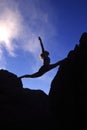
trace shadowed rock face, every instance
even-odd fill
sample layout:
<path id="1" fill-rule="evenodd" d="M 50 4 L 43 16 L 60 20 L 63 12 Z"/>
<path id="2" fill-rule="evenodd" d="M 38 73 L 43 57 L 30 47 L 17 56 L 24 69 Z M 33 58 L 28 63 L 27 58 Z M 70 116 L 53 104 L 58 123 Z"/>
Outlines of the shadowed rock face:
<path id="1" fill-rule="evenodd" d="M 23 88 L 23 87 L 22 83 L 20 79 L 18 79 L 16 75 L 6 70 L 1 69 L 0 72 L 0 88 L 2 88 L 2 90 L 5 86 L 5 89 L 10 89 Z M 11 88 L 11 86 L 12 86 L 12 87 Z"/>
<path id="2" fill-rule="evenodd" d="M 40 129 L 51 128 L 49 127 L 50 115 L 48 101 L 48 97 L 43 91 L 39 90 L 31 90 L 23 87 L 21 80 L 14 74 L 6 70 L 0 70 L 0 124 L 2 127 L 11 128 L 28 128 L 26 127 L 33 129 Z"/>
<path id="3" fill-rule="evenodd" d="M 51 108 L 53 112 L 54 116 L 56 119 L 56 124 L 58 127 L 59 128 L 74 128 L 78 129 L 87 128 L 86 122 L 87 122 L 86 118 L 87 116 L 87 79 L 87 48 L 80 48 L 80 46 L 76 46 L 74 50 L 70 51 L 68 55 L 67 56 L 66 61 L 61 64 L 56 75 L 55 76 L 51 84 L 51 86 L 49 94 Z M 58 124 L 59 122 L 59 126 Z"/>

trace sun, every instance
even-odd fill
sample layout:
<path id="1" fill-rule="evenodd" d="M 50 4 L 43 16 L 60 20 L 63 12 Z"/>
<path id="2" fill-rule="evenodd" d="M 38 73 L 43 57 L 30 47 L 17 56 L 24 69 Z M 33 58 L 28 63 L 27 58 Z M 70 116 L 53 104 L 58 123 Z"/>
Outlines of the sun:
<path id="1" fill-rule="evenodd" d="M 6 42 L 8 40 L 9 36 L 9 32 L 7 27 L 5 26 L 0 26 L 0 41 L 2 41 Z"/>

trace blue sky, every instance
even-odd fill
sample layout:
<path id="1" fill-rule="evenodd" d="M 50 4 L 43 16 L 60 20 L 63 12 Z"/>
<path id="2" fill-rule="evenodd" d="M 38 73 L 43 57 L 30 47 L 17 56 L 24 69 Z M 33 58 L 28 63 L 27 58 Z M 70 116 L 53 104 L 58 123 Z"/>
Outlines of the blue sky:
<path id="1" fill-rule="evenodd" d="M 38 40 L 38 36 L 41 36 L 43 42 L 45 47 L 50 53 L 51 63 L 53 63 L 66 57 L 69 51 L 73 49 L 74 49 L 75 45 L 79 43 L 79 39 L 82 33 L 87 31 L 87 1 L 85 0 L 0 0 L 0 68 L 2 69 L 6 69 L 11 72 L 16 74 L 18 76 L 35 73 L 39 69 L 42 64 L 42 62 L 40 59 L 41 48 Z M 44 75 L 39 78 L 36 78 L 32 79 L 26 78 L 22 79 L 23 85 L 24 88 L 37 89 L 43 90 L 44 92 L 48 94 L 50 89 L 51 82 L 57 72 L 58 68 L 58 67 L 48 72 Z"/>

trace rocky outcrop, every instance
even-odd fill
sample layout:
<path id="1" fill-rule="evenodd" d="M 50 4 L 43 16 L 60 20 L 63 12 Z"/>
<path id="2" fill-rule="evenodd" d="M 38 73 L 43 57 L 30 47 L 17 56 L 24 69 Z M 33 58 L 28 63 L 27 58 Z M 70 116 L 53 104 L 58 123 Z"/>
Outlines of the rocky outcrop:
<path id="1" fill-rule="evenodd" d="M 2 126 L 2 128 L 29 128 L 33 130 L 34 129 L 42 129 L 49 128 L 49 123 L 50 115 L 48 101 L 48 97 L 43 91 L 39 90 L 32 90 L 27 88 L 23 88 L 23 86 L 21 80 L 14 74 L 6 70 L 2 70 L 1 68 L 0 73 L 0 126 Z"/>
<path id="2" fill-rule="evenodd" d="M 51 84 L 51 88 L 49 94 L 51 109 L 53 112 L 54 118 L 56 118 L 56 126 L 61 129 L 61 128 L 64 129 L 64 128 L 75 129 L 73 128 L 80 129 L 87 128 L 86 124 L 87 110 L 87 77 L 87 48 L 81 47 L 77 45 L 76 45 L 74 49 L 75 50 L 70 51 L 68 55 L 67 56 L 66 60 L 61 64 L 56 75 L 53 80 Z M 84 47 L 84 42 L 83 45 Z"/>

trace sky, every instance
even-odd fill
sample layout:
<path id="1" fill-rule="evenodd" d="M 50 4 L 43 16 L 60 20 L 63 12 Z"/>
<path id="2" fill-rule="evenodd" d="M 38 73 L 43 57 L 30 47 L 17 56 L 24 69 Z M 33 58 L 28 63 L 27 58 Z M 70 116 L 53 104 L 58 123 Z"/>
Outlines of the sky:
<path id="1" fill-rule="evenodd" d="M 70 50 L 73 50 L 76 44 L 79 44 L 79 40 L 81 35 L 83 32 L 87 32 L 87 0 L 0 0 L 0 69 L 5 69 L 17 75 L 18 77 L 25 74 L 31 74 L 37 72 L 38 70 L 42 65 L 43 64 L 40 58 L 41 48 L 39 43 L 38 36 L 40 36 L 41 37 L 44 44 L 45 49 L 49 51 L 50 53 L 51 63 L 54 63 L 65 58 L 68 54 Z M 39 90 L 38 89 L 43 91 L 47 94 L 49 94 L 51 83 L 58 70 L 58 67 L 57 67 L 38 78 L 26 78 L 22 79 L 23 87 L 35 90 Z"/>

